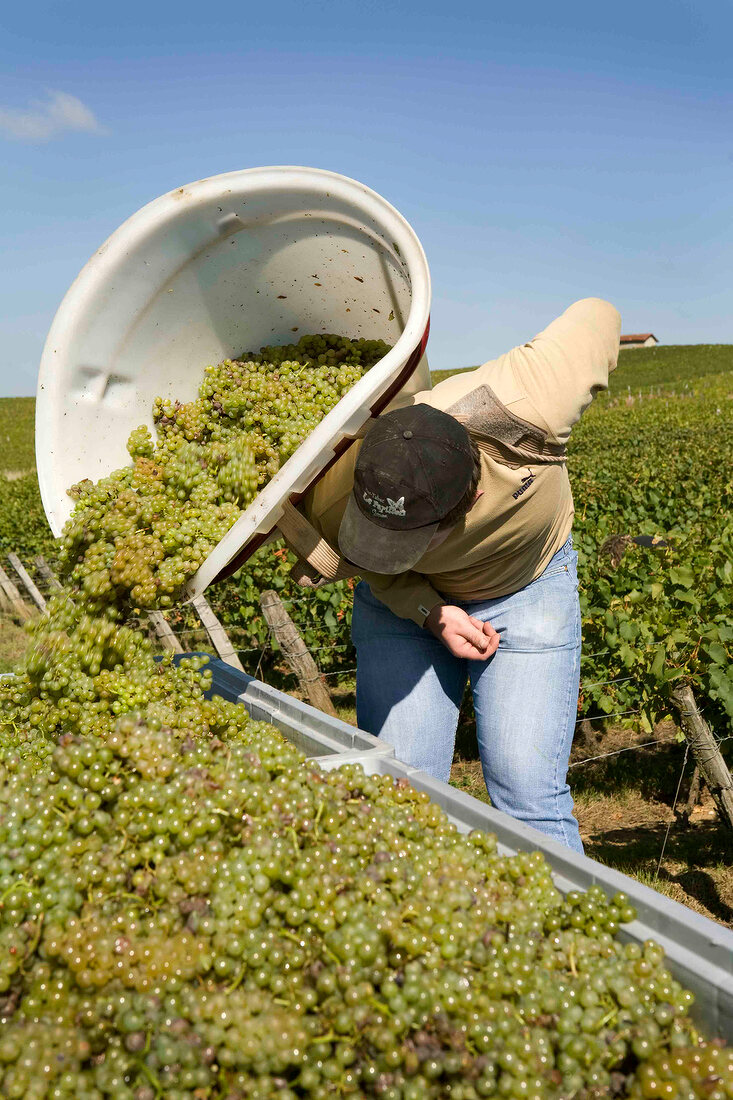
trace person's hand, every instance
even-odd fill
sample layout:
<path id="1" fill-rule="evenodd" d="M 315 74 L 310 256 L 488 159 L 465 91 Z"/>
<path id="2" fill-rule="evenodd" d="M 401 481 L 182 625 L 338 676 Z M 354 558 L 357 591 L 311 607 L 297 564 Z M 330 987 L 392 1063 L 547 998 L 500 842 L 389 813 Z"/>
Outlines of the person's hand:
<path id="1" fill-rule="evenodd" d="M 438 605 L 432 609 L 425 621 L 425 625 L 446 647 L 456 657 L 485 661 L 497 651 L 500 639 L 498 634 L 490 624 L 468 615 L 463 609 L 453 605 Z"/>

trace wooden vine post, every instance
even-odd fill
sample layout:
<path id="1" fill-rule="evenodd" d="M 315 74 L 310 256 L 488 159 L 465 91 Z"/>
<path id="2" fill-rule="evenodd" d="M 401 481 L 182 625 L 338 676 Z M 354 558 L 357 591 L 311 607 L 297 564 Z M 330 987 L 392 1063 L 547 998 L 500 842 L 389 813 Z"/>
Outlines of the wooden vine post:
<path id="1" fill-rule="evenodd" d="M 45 611 L 46 607 L 46 600 L 40 592 L 18 557 L 15 553 L 8 553 L 8 560 L 18 575 L 33 601 L 41 611 Z"/>
<path id="2" fill-rule="evenodd" d="M 277 593 L 272 590 L 264 590 L 260 596 L 260 604 L 265 618 L 276 640 L 281 647 L 288 663 L 297 677 L 300 686 L 311 705 L 332 716 L 337 717 L 337 713 L 330 695 L 320 672 L 300 633 L 285 609 Z"/>
<path id="3" fill-rule="evenodd" d="M 682 685 L 673 689 L 671 698 L 680 715 L 681 726 L 696 765 L 715 802 L 720 818 L 733 831 L 733 779 L 715 738 L 707 723 L 700 712 L 690 685 Z"/>
<path id="4" fill-rule="evenodd" d="M 203 595 L 194 597 L 191 601 L 219 656 L 223 661 L 242 671 L 244 669 L 230 640 L 224 628 Z"/>
<path id="5" fill-rule="evenodd" d="M 42 554 L 35 557 L 35 563 L 39 574 L 44 580 L 50 588 L 56 591 L 62 591 L 63 587 L 53 571 L 48 564 Z"/>
<path id="6" fill-rule="evenodd" d="M 700 771 L 699 766 L 695 764 L 692 777 L 687 801 L 685 805 L 679 813 L 680 818 L 687 824 L 689 824 L 691 816 L 700 799 L 701 783 Z"/>
<path id="7" fill-rule="evenodd" d="M 168 622 L 160 611 L 149 611 L 148 617 L 162 646 L 166 651 L 176 653 L 183 653 L 184 650 Z"/>
<path id="8" fill-rule="evenodd" d="M 12 605 L 9 599 L 6 595 L 1 585 L 0 586 L 0 613 L 3 615 L 13 615 L 13 610 Z"/>
<path id="9" fill-rule="evenodd" d="M 5 571 L 0 565 L 0 588 L 4 598 L 3 603 L 10 606 L 14 615 L 22 622 L 26 622 L 32 617 L 32 613 L 21 597 L 17 588 Z"/>

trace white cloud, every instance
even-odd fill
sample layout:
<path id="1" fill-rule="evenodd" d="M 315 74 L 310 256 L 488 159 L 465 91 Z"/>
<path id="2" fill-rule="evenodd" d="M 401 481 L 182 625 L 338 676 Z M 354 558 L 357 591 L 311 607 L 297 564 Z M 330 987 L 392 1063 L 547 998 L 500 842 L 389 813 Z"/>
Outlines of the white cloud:
<path id="1" fill-rule="evenodd" d="M 107 133 L 90 109 L 78 98 L 67 93 L 55 91 L 50 93 L 47 102 L 32 101 L 27 109 L 0 106 L 0 133 L 9 138 L 30 143 L 43 143 L 68 132 L 84 132 L 96 134 Z"/>

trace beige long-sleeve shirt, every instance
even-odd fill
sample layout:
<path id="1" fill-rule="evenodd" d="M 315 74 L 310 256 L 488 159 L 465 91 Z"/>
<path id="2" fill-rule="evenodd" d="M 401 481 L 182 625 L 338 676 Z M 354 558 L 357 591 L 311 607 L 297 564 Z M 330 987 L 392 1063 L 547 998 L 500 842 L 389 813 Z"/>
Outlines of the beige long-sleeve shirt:
<path id="1" fill-rule="evenodd" d="M 480 499 L 440 545 L 428 550 L 411 571 L 395 576 L 362 572 L 375 596 L 396 614 L 422 625 L 431 609 L 441 603 L 495 598 L 514 593 L 538 577 L 571 533 L 574 509 L 567 471 L 561 455 L 573 427 L 598 391 L 607 388 L 609 372 L 615 368 L 619 351 L 620 315 L 609 302 L 589 297 L 573 304 L 534 339 L 471 371 L 460 373 L 406 400 L 401 404 L 424 403 L 462 417 L 478 446 L 481 457 Z M 353 474 L 359 448 L 357 442 L 323 477 L 300 504 L 304 514 L 334 549 L 338 550 L 338 530 L 353 484 Z M 557 457 L 526 457 L 506 445 L 507 430 L 521 436 L 525 428 L 530 435 L 538 429 L 546 455 L 554 452 Z"/>

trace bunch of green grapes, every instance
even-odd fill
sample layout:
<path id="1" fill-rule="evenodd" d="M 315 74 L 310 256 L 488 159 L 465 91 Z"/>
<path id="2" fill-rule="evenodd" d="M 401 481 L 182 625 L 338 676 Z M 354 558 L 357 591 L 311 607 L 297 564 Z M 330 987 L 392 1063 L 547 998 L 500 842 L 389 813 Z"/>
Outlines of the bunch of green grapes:
<path id="1" fill-rule="evenodd" d="M 184 406 L 157 405 L 158 443 L 141 428 L 129 440 L 135 465 L 98 484 L 84 483 L 64 540 L 68 585 L 36 624 L 26 662 L 0 688 L 0 1096 L 18 1100 L 257 1100 L 370 1096 L 396 1100 L 472 1100 L 493 1095 L 528 1100 L 636 1100 L 733 1100 L 733 1051 L 701 1039 L 687 1016 L 692 997 L 669 974 L 657 944 L 622 944 L 616 933 L 635 913 L 622 893 L 609 900 L 598 887 L 561 896 L 540 853 L 501 856 L 490 833 L 458 834 L 441 809 L 403 780 L 367 775 L 356 764 L 322 772 L 268 724 L 252 721 L 244 708 L 210 696 L 211 676 L 204 659 L 156 659 L 146 637 L 126 624 L 131 602 L 163 604 L 194 569 L 201 553 L 324 412 L 385 349 L 380 344 L 313 337 L 209 370 L 197 401 Z"/>
<path id="2" fill-rule="evenodd" d="M 574 1095 L 729 1099 L 733 1094 L 733 1052 L 701 1041 L 686 1015 L 692 999 L 666 971 L 659 946 L 620 943 L 615 932 L 635 914 L 622 894 L 608 900 L 600 888 L 561 897 L 539 852 L 503 857 L 490 834 L 459 835 L 441 809 L 403 780 L 367 775 L 355 764 L 324 773 L 267 726 L 248 720 L 241 707 L 217 703 L 229 725 L 204 723 L 197 729 L 125 715 L 101 733 L 62 735 L 38 772 L 22 761 L 4 771 L 0 791 L 0 1093 L 29 1100 L 115 1097 L 124 1100 L 297 1097 L 475 1098 L 495 1095 L 555 1100 Z"/>
<path id="3" fill-rule="evenodd" d="M 40 769 L 47 761 L 60 738 L 79 735 L 109 742 L 120 716 L 133 713 L 145 722 L 147 732 L 162 729 L 183 733 L 189 738 L 221 737 L 230 742 L 239 740 L 243 730 L 255 729 L 243 709 L 216 696 L 209 698 L 212 678 L 207 656 L 191 656 L 175 664 L 170 655 L 156 658 L 148 636 L 106 616 L 91 615 L 66 594 L 52 599 L 44 616 L 33 623 L 27 655 L 12 677 L 0 682 L 0 761 L 13 771 L 24 761 Z M 268 735 L 279 744 L 283 738 L 271 727 Z"/>
<path id="4" fill-rule="evenodd" d="M 207 369 L 196 399 L 187 403 L 157 398 L 153 410 L 157 439 L 143 426 L 132 431 L 127 445 L 133 463 L 96 482 L 82 481 L 70 491 L 78 503 L 63 532 L 60 554 L 61 572 L 89 609 L 99 611 L 125 602 L 139 608 L 171 607 L 178 593 L 264 485 L 348 391 L 390 348 L 385 342 L 327 335 L 303 337 L 296 345 L 268 347 Z"/>

